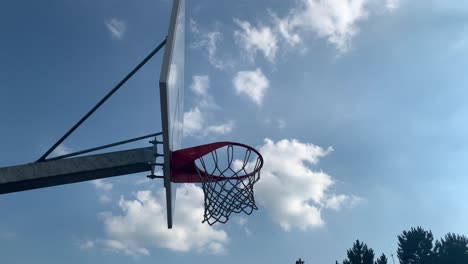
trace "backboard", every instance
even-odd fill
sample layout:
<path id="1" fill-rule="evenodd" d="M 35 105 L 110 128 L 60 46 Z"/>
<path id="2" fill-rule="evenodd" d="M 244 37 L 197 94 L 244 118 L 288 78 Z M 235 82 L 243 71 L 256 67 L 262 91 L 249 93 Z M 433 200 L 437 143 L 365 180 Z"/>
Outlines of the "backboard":
<path id="1" fill-rule="evenodd" d="M 170 179 L 171 173 L 171 156 L 173 151 L 181 149 L 181 144 L 183 133 L 183 122 L 184 82 L 185 33 L 185 0 L 173 0 L 173 5 L 170 19 L 169 28 L 159 83 L 160 89 L 160 100 L 163 138 L 164 160 L 163 172 L 164 174 L 164 184 L 166 192 L 167 212 L 167 218 L 168 228 L 172 228 L 172 219 L 175 200 L 175 192 L 173 192 Z"/>

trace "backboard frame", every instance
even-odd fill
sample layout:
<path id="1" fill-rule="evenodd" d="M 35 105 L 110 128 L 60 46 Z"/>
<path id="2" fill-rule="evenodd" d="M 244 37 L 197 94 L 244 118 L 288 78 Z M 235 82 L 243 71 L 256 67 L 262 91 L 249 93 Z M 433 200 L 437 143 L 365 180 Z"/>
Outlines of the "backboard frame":
<path id="1" fill-rule="evenodd" d="M 177 36 L 177 26 L 182 15 L 184 31 L 185 31 L 185 19 L 184 0 L 173 0 L 173 5 L 170 20 L 165 51 L 161 71 L 159 84 L 160 90 L 160 97 L 161 117 L 163 137 L 164 164 L 163 168 L 164 180 L 164 185 L 166 193 L 167 223 L 169 229 L 172 228 L 173 222 L 173 209 L 174 205 L 172 199 L 175 199 L 172 192 L 171 175 L 171 161 L 172 151 L 176 150 L 171 148 L 172 137 L 171 124 L 171 112 L 170 91 L 169 91 L 171 67 L 173 59 L 174 48 Z M 184 76 L 177 76 L 183 80 Z M 183 105 L 183 93 L 182 95 L 182 103 Z"/>

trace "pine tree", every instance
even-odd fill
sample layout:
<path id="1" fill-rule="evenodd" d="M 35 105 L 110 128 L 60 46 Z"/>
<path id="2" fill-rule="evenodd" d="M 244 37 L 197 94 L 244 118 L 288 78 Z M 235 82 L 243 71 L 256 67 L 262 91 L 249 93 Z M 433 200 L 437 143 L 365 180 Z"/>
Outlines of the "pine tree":
<path id="1" fill-rule="evenodd" d="M 433 236 L 431 231 L 426 231 L 420 227 L 416 227 L 418 228 L 413 228 L 409 231 L 405 231 L 400 235 L 398 237 L 398 249 L 397 253 L 400 264 L 430 264 L 432 260 L 433 254 Z"/>
<path id="2" fill-rule="evenodd" d="M 435 246 L 434 252 L 435 258 L 435 264 L 443 264 L 447 263 L 454 264 L 464 264 L 468 263 L 468 239 L 466 236 L 453 234 L 454 233 L 449 233 L 443 238 L 439 240 L 441 241 L 436 241 Z"/>
<path id="3" fill-rule="evenodd" d="M 375 264 L 387 264 L 387 260 L 388 261 L 386 256 L 384 255 L 386 254 L 382 254 L 375 262 Z"/>
<path id="4" fill-rule="evenodd" d="M 355 243 L 354 243 L 352 248 L 347 251 L 347 255 L 348 259 L 344 260 L 342 264 L 374 264 L 374 253 L 372 249 L 367 247 L 367 245 L 362 242 L 358 241 L 357 239 Z"/>

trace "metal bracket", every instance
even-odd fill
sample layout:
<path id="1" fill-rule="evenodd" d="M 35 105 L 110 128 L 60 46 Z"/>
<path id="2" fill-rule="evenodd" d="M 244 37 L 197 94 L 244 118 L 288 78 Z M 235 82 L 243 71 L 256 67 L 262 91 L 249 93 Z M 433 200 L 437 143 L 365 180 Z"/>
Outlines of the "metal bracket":
<path id="1" fill-rule="evenodd" d="M 164 142 L 158 140 L 157 137 L 161 134 L 154 136 L 154 140 L 149 141 L 149 143 L 153 145 L 153 153 L 155 160 L 159 157 L 163 157 L 164 155 L 159 153 L 158 151 L 158 147 L 156 147 Z M 161 178 L 165 178 L 163 177 L 165 176 L 155 175 L 155 167 L 158 166 L 163 167 L 164 165 L 164 163 L 152 162 L 154 163 L 150 163 L 151 167 L 151 174 L 146 176 L 151 179 Z"/>

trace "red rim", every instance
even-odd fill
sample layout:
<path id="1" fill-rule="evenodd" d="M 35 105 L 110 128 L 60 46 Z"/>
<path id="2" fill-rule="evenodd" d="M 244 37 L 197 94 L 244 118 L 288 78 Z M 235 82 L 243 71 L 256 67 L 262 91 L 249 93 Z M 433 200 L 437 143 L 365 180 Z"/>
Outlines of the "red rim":
<path id="1" fill-rule="evenodd" d="M 248 174 L 241 176 L 229 177 L 223 176 L 209 175 L 217 181 L 220 181 L 234 179 L 242 179 L 257 174 L 263 166 L 264 162 L 262 155 L 257 150 L 250 146 L 242 143 L 225 141 L 223 142 L 217 142 L 178 150 L 172 153 L 171 162 L 171 182 L 180 183 L 193 183 L 202 182 L 197 170 L 200 170 L 195 163 L 196 160 L 220 148 L 231 145 L 245 148 L 255 153 L 259 162 L 259 164 L 254 171 Z"/>

